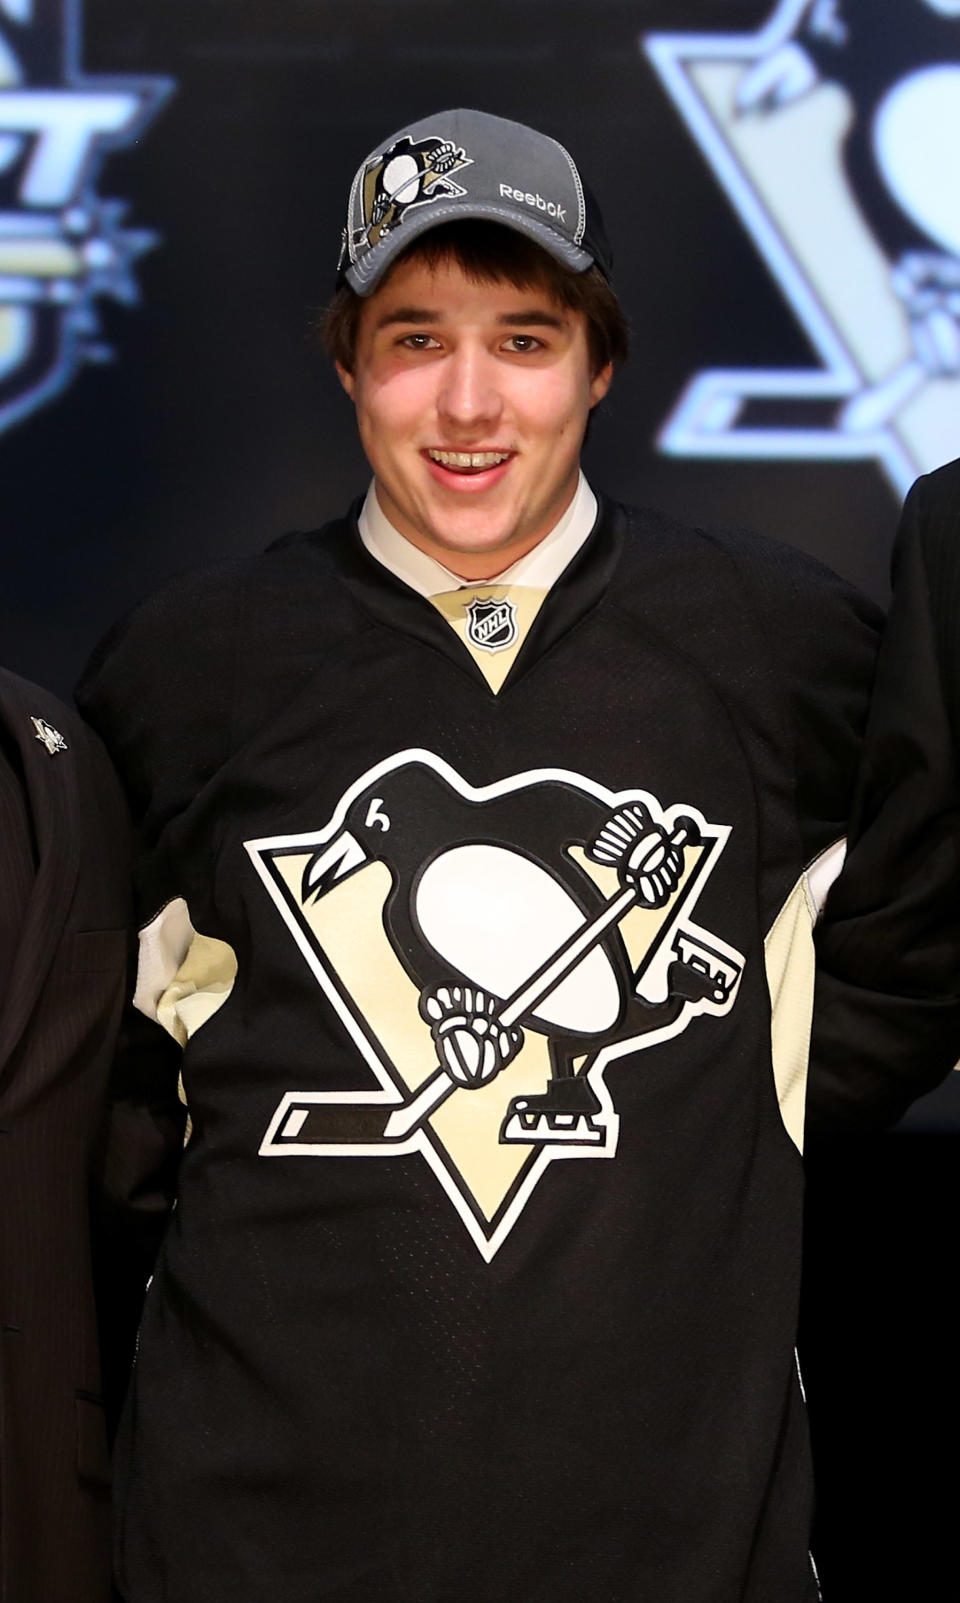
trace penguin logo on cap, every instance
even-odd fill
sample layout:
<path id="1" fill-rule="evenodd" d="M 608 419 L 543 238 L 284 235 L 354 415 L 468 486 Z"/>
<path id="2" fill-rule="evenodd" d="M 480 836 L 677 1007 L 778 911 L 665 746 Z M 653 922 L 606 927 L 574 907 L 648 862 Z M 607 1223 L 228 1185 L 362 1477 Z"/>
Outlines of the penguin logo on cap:
<path id="1" fill-rule="evenodd" d="M 579 774 L 559 769 L 523 773 L 477 788 L 429 750 L 409 750 L 377 764 L 347 789 L 322 829 L 246 842 L 248 856 L 322 991 L 303 1075 L 307 1085 L 281 1094 L 260 1145 L 261 1157 L 379 1158 L 419 1152 L 427 1159 L 486 1262 L 501 1248 L 552 1160 L 614 1158 L 622 1116 L 635 1132 L 645 1108 L 645 1065 L 695 1018 L 716 1019 L 734 1007 L 745 959 L 722 938 L 692 922 L 691 914 L 731 832 L 688 805 L 664 806 L 641 789 L 614 793 Z M 370 1071 L 368 1089 L 332 1046 L 344 1029 Z M 605 1078 L 609 1064 L 629 1059 L 616 1081 L 617 1108 Z"/>
<path id="2" fill-rule="evenodd" d="M 452 179 L 452 174 L 473 163 L 464 149 L 439 136 L 426 136 L 416 140 L 406 133 L 370 162 L 363 171 L 361 190 L 362 224 L 353 234 L 353 249 L 375 247 L 383 237 L 397 227 L 411 209 L 441 200 L 460 197 L 467 191 Z"/>

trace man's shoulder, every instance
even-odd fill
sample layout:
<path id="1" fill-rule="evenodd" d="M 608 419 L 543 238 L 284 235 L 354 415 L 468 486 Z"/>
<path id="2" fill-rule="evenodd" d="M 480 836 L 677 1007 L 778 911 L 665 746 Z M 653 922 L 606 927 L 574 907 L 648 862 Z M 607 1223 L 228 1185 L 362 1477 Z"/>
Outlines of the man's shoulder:
<path id="1" fill-rule="evenodd" d="M 816 557 L 791 544 L 744 527 L 720 523 L 688 524 L 660 509 L 619 504 L 616 509 L 624 530 L 624 556 L 628 571 L 633 570 L 642 584 L 644 571 L 665 564 L 678 573 L 689 590 L 717 585 L 723 590 L 749 596 L 755 605 L 779 610 L 809 599 L 815 606 L 819 597 L 829 602 L 843 596 L 872 620 L 879 619 L 879 610 L 848 581 Z"/>
<path id="2" fill-rule="evenodd" d="M 86 756 L 93 752 L 95 762 L 100 760 L 102 749 L 97 738 L 75 711 L 51 691 L 5 668 L 0 667 L 0 722 L 24 752 L 32 752 L 33 744 L 44 746 L 52 756 L 65 749 Z"/>
<path id="3" fill-rule="evenodd" d="M 924 474 L 917 480 L 912 493 L 918 495 L 925 503 L 955 510 L 960 506 L 960 457 Z"/>
<path id="4" fill-rule="evenodd" d="M 191 569 L 175 575 L 130 609 L 106 634 L 94 652 L 84 676 L 84 681 L 128 641 L 140 652 L 155 653 L 159 659 L 178 653 L 194 660 L 212 659 L 234 650 L 241 625 L 262 623 L 269 633 L 285 632 L 287 618 L 313 606 L 317 592 L 326 592 L 326 613 L 336 605 L 333 584 L 350 527 L 348 520 L 337 520 L 313 531 L 289 533 L 275 539 L 259 551 Z"/>
<path id="5" fill-rule="evenodd" d="M 73 716 L 68 708 L 51 692 L 8 669 L 0 667 L 0 711 L 5 716 L 18 717 L 27 706 L 35 706 L 41 715 L 69 719 Z"/>
<path id="6" fill-rule="evenodd" d="M 201 610 L 214 626 L 220 619 L 226 620 L 243 595 L 255 594 L 261 589 L 277 594 L 298 593 L 307 578 L 320 584 L 339 567 L 350 532 L 349 520 L 341 518 L 309 531 L 292 531 L 272 539 L 259 550 L 190 568 L 168 579 L 134 608 L 127 617 L 176 622 Z"/>
<path id="7" fill-rule="evenodd" d="M 20 768 L 33 801 L 60 788 L 71 800 L 71 806 L 79 808 L 91 836 L 102 840 L 112 861 L 121 860 L 126 818 L 118 781 L 100 738 L 78 712 L 49 690 L 6 669 L 0 668 L 0 727 L 19 750 Z"/>
<path id="8" fill-rule="evenodd" d="M 936 582 L 942 582 L 947 574 L 955 584 L 958 568 L 960 525 L 960 458 L 918 478 L 906 498 L 901 520 L 894 563 L 895 574 L 903 555 L 904 547 L 917 542 Z"/>
<path id="9" fill-rule="evenodd" d="M 288 694 L 319 659 L 357 628 L 356 609 L 347 588 L 336 580 L 355 535 L 346 519 L 312 532 L 281 537 L 262 551 L 192 570 L 172 579 L 121 619 L 96 646 L 74 692 L 83 717 L 95 728 L 122 769 L 130 794 L 140 795 L 158 762 L 167 761 L 178 743 L 194 754 L 221 751 L 244 706 Z"/>

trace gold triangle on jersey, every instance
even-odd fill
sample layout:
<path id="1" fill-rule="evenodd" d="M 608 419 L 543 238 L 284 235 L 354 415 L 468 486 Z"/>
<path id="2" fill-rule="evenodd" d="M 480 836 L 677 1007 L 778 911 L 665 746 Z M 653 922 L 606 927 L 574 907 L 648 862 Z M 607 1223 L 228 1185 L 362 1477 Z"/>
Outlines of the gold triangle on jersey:
<path id="1" fill-rule="evenodd" d="M 432 596 L 432 603 L 455 631 L 482 672 L 492 691 L 498 693 L 506 679 L 547 594 L 547 588 L 489 583 L 464 586 Z"/>

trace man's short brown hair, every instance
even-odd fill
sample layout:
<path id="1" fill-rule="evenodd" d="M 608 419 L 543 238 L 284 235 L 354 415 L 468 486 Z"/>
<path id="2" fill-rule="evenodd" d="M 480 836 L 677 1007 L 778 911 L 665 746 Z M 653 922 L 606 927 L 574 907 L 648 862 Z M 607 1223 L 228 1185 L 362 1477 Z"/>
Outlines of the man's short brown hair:
<path id="1" fill-rule="evenodd" d="M 564 266 L 539 245 L 515 230 L 487 221 L 470 219 L 442 224 L 415 239 L 397 259 L 391 272 L 404 262 L 416 259 L 432 270 L 451 263 L 459 267 L 468 279 L 480 283 L 507 282 L 520 289 L 543 289 L 557 304 L 585 315 L 592 377 L 609 364 L 618 365 L 627 358 L 629 337 L 625 315 L 608 280 L 595 266 L 577 274 Z M 364 301 L 346 283 L 339 288 L 323 314 L 319 326 L 321 338 L 330 357 L 348 372 L 353 372 L 358 326 Z"/>

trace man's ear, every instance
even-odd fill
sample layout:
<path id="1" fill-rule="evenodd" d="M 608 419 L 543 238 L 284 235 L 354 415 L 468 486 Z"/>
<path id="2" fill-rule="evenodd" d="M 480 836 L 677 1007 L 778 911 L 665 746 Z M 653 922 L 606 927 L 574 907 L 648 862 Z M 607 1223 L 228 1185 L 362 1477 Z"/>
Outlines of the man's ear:
<path id="1" fill-rule="evenodd" d="M 355 382 L 354 375 L 339 362 L 335 362 L 335 368 L 340 382 L 350 399 L 354 400 Z"/>
<path id="2" fill-rule="evenodd" d="M 591 408 L 595 407 L 606 395 L 610 387 L 613 376 L 613 363 L 608 363 L 593 376 L 590 383 L 590 404 Z"/>

